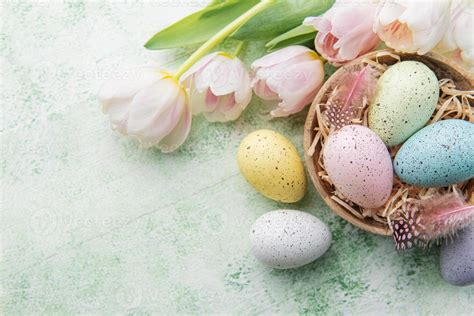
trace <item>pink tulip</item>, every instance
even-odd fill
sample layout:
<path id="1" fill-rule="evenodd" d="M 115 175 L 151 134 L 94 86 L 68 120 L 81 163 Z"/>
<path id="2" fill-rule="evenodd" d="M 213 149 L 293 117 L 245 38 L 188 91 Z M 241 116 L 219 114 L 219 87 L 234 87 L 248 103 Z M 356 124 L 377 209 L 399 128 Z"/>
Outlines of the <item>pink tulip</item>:
<path id="1" fill-rule="evenodd" d="M 252 92 L 250 84 L 250 77 L 243 63 L 238 58 L 223 52 L 218 52 L 205 56 L 200 60 L 181 76 L 181 81 L 185 87 L 189 89 L 189 96 L 193 111 L 193 114 L 203 113 L 207 120 L 214 122 L 223 122 L 236 120 L 249 104 L 252 96 Z"/>
<path id="2" fill-rule="evenodd" d="M 440 53 L 444 54 L 460 63 L 462 63 L 472 72 L 474 72 L 474 37 L 472 33 L 474 30 L 474 2 L 467 0 L 457 0 L 452 2 L 451 9 L 451 16 L 449 26 L 441 42 L 436 46 L 435 50 Z"/>
<path id="3" fill-rule="evenodd" d="M 149 68 L 138 68 L 131 77 L 106 82 L 99 91 L 99 99 L 102 105 L 103 112 L 109 115 L 112 127 L 124 134 L 129 135 L 137 139 L 143 147 L 158 147 L 164 152 L 171 152 L 178 148 L 187 138 L 191 125 L 191 113 L 184 88 L 169 74 Z"/>
<path id="4" fill-rule="evenodd" d="M 283 117 L 300 112 L 303 108 L 311 103 L 319 90 L 324 80 L 324 69 L 323 64 L 316 53 L 308 48 L 301 46 L 290 46 L 265 56 L 253 62 L 252 69 L 256 72 L 252 84 L 255 94 L 270 104 L 273 108 L 270 114 L 274 117 Z"/>
<path id="5" fill-rule="evenodd" d="M 380 5 L 377 12 L 374 24 L 374 30 L 385 43 L 389 47 L 402 52 L 424 54 L 433 49 L 439 42 L 442 38 L 449 24 L 450 0 L 432 0 L 428 1 L 400 0 L 385 0 Z M 472 33 L 472 30 L 467 31 Z"/>
<path id="6" fill-rule="evenodd" d="M 373 31 L 373 21 L 376 10 L 376 6 L 368 4 L 362 4 L 341 2 L 337 2 L 334 6 L 321 17 L 310 17 L 304 20 L 304 25 L 313 25 L 318 32 L 315 41 L 315 47 L 318 52 L 333 65 L 339 66 L 360 56 L 375 49 L 379 42 L 379 38 Z"/>

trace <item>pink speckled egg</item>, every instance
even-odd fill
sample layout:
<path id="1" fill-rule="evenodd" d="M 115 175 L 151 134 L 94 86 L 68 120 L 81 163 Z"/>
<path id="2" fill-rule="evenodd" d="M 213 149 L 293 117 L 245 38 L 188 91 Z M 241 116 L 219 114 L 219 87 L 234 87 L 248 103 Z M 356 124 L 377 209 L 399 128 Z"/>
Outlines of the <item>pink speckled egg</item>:
<path id="1" fill-rule="evenodd" d="M 393 184 L 393 169 L 390 155 L 383 141 L 369 128 L 359 125 L 348 125 L 333 133 L 329 137 L 324 147 L 323 152 L 324 164 L 327 172 L 331 180 L 339 192 L 355 203 L 365 208 L 376 208 L 381 206 L 387 201 L 390 196 Z"/>

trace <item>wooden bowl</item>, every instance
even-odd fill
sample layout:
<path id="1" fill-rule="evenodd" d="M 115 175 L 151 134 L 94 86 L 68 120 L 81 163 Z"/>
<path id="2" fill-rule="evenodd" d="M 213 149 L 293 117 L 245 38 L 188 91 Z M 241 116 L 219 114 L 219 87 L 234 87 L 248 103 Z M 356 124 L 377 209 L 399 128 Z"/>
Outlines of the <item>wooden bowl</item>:
<path id="1" fill-rule="evenodd" d="M 306 165 L 312 181 L 317 190 L 328 206 L 337 214 L 352 224 L 360 228 L 369 232 L 381 235 L 390 235 L 391 231 L 388 225 L 384 225 L 368 217 L 361 219 L 357 217 L 331 199 L 331 194 L 332 190 L 330 186 L 319 178 L 318 173 L 322 169 L 317 162 L 322 148 L 319 142 L 312 156 L 308 155 L 308 151 L 311 145 L 316 133 L 314 129 L 318 126 L 315 104 L 324 104 L 327 100 L 328 95 L 327 91 L 332 85 L 347 69 L 351 69 L 358 64 L 362 64 L 364 59 L 376 60 L 380 63 L 391 65 L 398 61 L 386 53 L 397 54 L 402 60 L 413 60 L 422 62 L 434 71 L 438 78 L 451 78 L 460 90 L 472 90 L 474 85 L 474 75 L 470 73 L 452 60 L 438 54 L 430 53 L 423 55 L 396 53 L 391 50 L 387 49 L 370 53 L 359 58 L 347 64 L 336 71 L 327 81 L 322 87 L 316 97 L 309 111 L 304 128 L 304 144 Z"/>

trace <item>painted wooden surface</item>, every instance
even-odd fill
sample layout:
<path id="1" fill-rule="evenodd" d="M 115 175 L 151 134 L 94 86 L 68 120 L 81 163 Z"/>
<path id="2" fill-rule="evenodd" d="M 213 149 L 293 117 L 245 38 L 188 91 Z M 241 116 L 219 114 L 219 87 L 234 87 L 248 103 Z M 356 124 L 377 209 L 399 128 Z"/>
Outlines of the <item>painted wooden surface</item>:
<path id="1" fill-rule="evenodd" d="M 445 284 L 439 276 L 438 248 L 397 254 L 390 239 L 361 231 L 333 214 L 311 186 L 302 202 L 292 206 L 272 202 L 257 194 L 239 174 L 235 158 L 237 147 L 243 136 L 258 128 L 271 128 L 288 136 L 302 153 L 304 115 L 269 122 L 260 112 L 261 105 L 256 100 L 239 120 L 231 124 L 211 124 L 199 117 L 195 118 L 190 138 L 180 150 L 170 155 L 138 148 L 134 142 L 111 131 L 96 99 L 96 92 L 101 82 L 111 77 L 128 75 L 127 67 L 152 61 L 163 64 L 175 58 L 169 54 L 145 51 L 141 46 L 156 30 L 200 7 L 204 1 L 19 1 L 1 1 L 0 54 L 1 58 L 2 124 L 2 208 L 1 308 L 2 314 L 184 314 L 222 313 L 227 314 L 379 314 L 383 312 L 401 314 L 468 314 L 472 309 L 474 287 L 458 288 Z M 323 258 L 298 270 L 278 271 L 261 266 L 250 254 L 248 237 L 249 229 L 258 216 L 278 208 L 293 208 L 314 214 L 329 225 L 335 241 Z M 243 57 L 248 62 L 262 53 L 260 44 L 248 46 Z"/>

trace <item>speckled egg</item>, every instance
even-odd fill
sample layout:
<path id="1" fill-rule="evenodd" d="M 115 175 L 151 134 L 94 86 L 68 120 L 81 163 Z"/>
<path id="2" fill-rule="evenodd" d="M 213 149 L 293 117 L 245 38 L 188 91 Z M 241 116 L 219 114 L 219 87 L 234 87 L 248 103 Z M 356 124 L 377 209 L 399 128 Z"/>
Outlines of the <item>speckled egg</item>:
<path id="1" fill-rule="evenodd" d="M 363 207 L 368 208 L 376 208 L 382 206 L 390 196 L 393 184 L 393 169 L 390 155 L 385 145 L 382 141 L 373 131 L 366 127 L 359 125 L 348 125 L 333 133 L 329 136 L 323 150 L 323 158 L 325 168 L 330 178 L 337 190 L 350 200 Z"/>
<path id="2" fill-rule="evenodd" d="M 422 63 L 414 61 L 403 61 L 392 66 L 381 76 L 377 83 L 376 92 L 369 108 L 368 118 L 369 126 L 383 140 L 385 144 L 391 147 L 402 143 L 413 134 L 424 126 L 435 110 L 439 94 L 438 80 L 434 72 Z"/>
<path id="3" fill-rule="evenodd" d="M 466 121 L 455 119 L 451 119 L 438 122 L 425 127 L 407 140 L 400 149 L 397 154 L 394 161 L 394 168 L 397 175 L 403 182 L 422 187 L 442 187 L 468 180 L 474 176 L 474 124 Z"/>
<path id="4" fill-rule="evenodd" d="M 282 269 L 296 268 L 312 262 L 321 256 L 327 251 L 331 244 L 332 237 L 329 229 L 324 223 L 314 216 L 304 212 L 292 210 L 277 210 L 265 214 L 257 219 L 251 230 L 250 239 L 252 247 L 252 251 L 256 258 L 263 263 L 273 268 Z"/>
<path id="5" fill-rule="evenodd" d="M 442 246 L 440 256 L 440 267 L 441 275 L 445 281 L 451 284 L 461 286 L 474 284 L 474 223 L 471 224 L 455 236 L 453 241 L 445 243 Z"/>
<path id="6" fill-rule="evenodd" d="M 296 202 L 302 199 L 306 190 L 306 177 L 303 164 L 299 155 L 294 145 L 286 138 L 280 134 L 270 130 L 258 130 L 251 133 L 243 139 L 239 147 L 237 157 L 239 167 L 241 172 L 247 181 L 259 192 L 265 196 L 276 201 L 288 203 Z"/>

